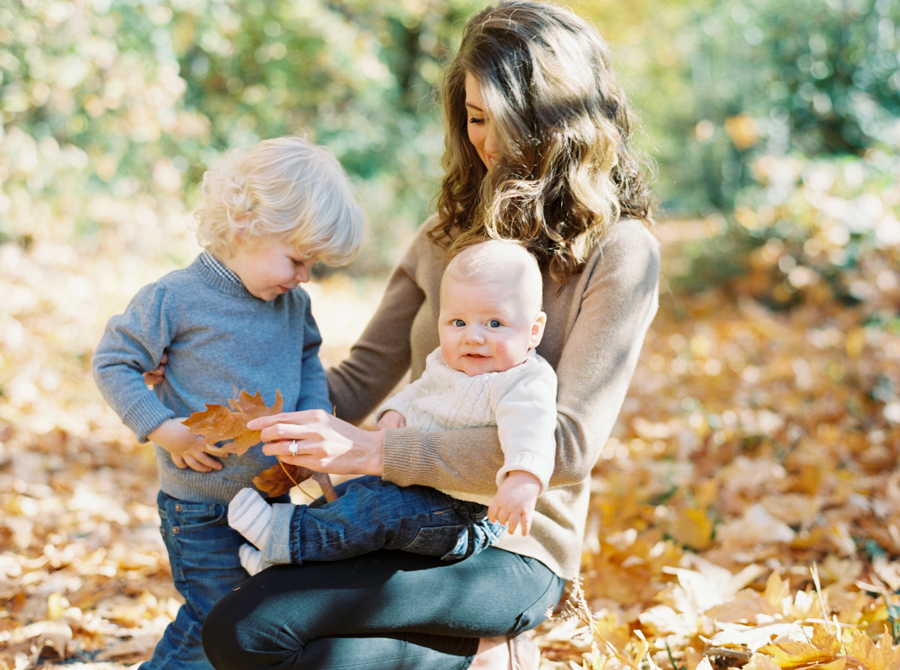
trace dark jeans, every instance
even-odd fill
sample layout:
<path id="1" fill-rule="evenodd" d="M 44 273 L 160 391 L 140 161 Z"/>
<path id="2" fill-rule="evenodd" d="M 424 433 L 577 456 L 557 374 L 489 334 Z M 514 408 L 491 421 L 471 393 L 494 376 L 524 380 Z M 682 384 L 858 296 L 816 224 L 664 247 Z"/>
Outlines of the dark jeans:
<path id="1" fill-rule="evenodd" d="M 422 670 L 448 670 L 469 668 L 480 638 L 514 634 L 536 627 L 562 594 L 564 581 L 537 560 L 491 547 L 463 561 L 447 563 L 435 557 L 385 550 L 335 562 L 311 562 L 298 566 L 278 566 L 262 571 L 222 598 L 211 610 L 204 623 L 202 637 L 207 656 L 217 670 L 287 669 Z"/>

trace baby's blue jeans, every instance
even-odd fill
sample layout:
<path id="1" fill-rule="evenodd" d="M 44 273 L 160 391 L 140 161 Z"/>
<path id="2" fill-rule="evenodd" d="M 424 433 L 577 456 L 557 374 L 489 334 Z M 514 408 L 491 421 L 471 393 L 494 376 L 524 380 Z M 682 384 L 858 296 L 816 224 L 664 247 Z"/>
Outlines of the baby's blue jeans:
<path id="1" fill-rule="evenodd" d="M 482 504 L 459 500 L 430 487 L 418 486 L 400 487 L 372 475 L 346 481 L 336 487 L 339 496 L 337 500 L 324 504 L 321 499 L 308 506 L 273 504 L 273 523 L 263 550 L 264 557 L 268 562 L 301 564 L 308 561 L 330 561 L 344 559 L 384 549 L 402 550 L 413 553 L 439 557 L 446 561 L 460 560 L 478 553 L 493 544 L 505 530 L 504 525 L 487 520 L 487 508 Z"/>

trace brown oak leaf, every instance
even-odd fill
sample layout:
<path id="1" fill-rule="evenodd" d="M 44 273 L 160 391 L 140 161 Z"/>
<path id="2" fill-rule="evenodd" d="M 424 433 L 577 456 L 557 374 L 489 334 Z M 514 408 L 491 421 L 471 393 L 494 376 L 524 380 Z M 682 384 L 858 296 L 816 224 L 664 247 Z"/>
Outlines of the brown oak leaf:
<path id="1" fill-rule="evenodd" d="M 266 405 L 259 391 L 253 396 L 243 390 L 239 392 L 234 386 L 235 397 L 229 401 L 230 409 L 221 405 L 206 405 L 206 410 L 193 413 L 183 422 L 191 432 L 204 438 L 203 450 L 214 455 L 243 454 L 252 446 L 260 442 L 260 431 L 253 431 L 246 427 L 250 420 L 264 416 L 280 413 L 283 405 L 283 398 L 277 389 L 275 403 L 270 407 Z M 227 443 L 219 447 L 214 445 L 223 441 Z"/>
<path id="2" fill-rule="evenodd" d="M 331 502 L 338 497 L 328 474 L 316 472 L 302 466 L 289 464 L 281 462 L 263 471 L 253 479 L 254 486 L 267 493 L 269 497 L 276 497 L 288 492 L 292 487 L 297 486 L 304 481 L 311 478 L 319 485 L 327 501 Z"/>

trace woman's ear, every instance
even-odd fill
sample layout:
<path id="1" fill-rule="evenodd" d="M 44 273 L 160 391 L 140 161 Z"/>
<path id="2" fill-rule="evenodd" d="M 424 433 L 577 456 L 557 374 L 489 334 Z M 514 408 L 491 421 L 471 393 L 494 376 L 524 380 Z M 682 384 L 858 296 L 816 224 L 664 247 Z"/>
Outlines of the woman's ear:
<path id="1" fill-rule="evenodd" d="M 546 325 L 547 315 L 541 310 L 536 317 L 531 329 L 530 348 L 535 348 L 541 341 Z"/>

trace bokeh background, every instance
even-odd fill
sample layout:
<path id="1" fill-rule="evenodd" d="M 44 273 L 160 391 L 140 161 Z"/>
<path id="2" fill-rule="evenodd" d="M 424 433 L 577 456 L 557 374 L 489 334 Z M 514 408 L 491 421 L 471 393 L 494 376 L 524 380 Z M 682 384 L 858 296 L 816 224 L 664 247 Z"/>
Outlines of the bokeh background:
<path id="1" fill-rule="evenodd" d="M 249 147 L 262 138 L 297 132 L 330 147 L 348 170 L 371 222 L 365 252 L 339 275 L 356 278 L 384 276 L 412 232 L 432 210 L 441 174 L 442 130 L 436 91 L 445 61 L 455 50 L 465 18 L 485 5 L 471 0 L 301 0 L 289 2 L 193 0 L 0 0 L 0 404 L 21 409 L 28 418 L 75 375 L 83 375 L 101 324 L 140 286 L 189 261 L 197 251 L 190 221 L 202 172 L 228 147 Z M 570 7 L 593 22 L 612 44 L 617 71 L 643 124 L 635 139 L 654 164 L 661 237 L 672 220 L 703 223 L 674 234 L 690 238 L 673 261 L 668 288 L 700 289 L 754 274 L 757 297 L 776 307 L 789 307 L 811 296 L 854 303 L 895 287 L 890 253 L 900 242 L 900 65 L 900 4 L 886 0 L 633 0 L 573 0 Z M 896 330 L 896 309 L 872 316 Z M 872 254 L 883 259 L 875 269 L 862 268 Z"/>
<path id="2" fill-rule="evenodd" d="M 374 225 L 370 253 L 352 268 L 354 274 L 384 270 L 396 257 L 396 243 L 431 210 L 439 178 L 442 135 L 435 93 L 446 57 L 454 52 L 465 18 L 485 4 L 468 0 L 298 0 L 291 2 L 192 0 L 26 0 L 0 3 L 0 180 L 0 239 L 25 247 L 49 239 L 90 244 L 107 230 L 140 225 L 149 212 L 161 220 L 193 205 L 202 172 L 226 146 L 249 147 L 261 138 L 300 132 L 332 148 L 354 179 Z M 636 140 L 656 162 L 661 217 L 713 216 L 755 238 L 791 237 L 784 228 L 799 222 L 782 211 L 804 187 L 847 200 L 856 215 L 829 212 L 837 228 L 823 244 L 829 252 L 849 238 L 862 243 L 898 243 L 900 236 L 890 214 L 895 198 L 854 200 L 895 182 L 900 134 L 899 5 L 888 0 L 759 0 L 640 0 L 624 3 L 601 0 L 574 0 L 569 6 L 595 23 L 612 45 L 618 72 L 644 125 Z M 848 259 L 838 253 L 832 260 L 838 268 Z"/>

